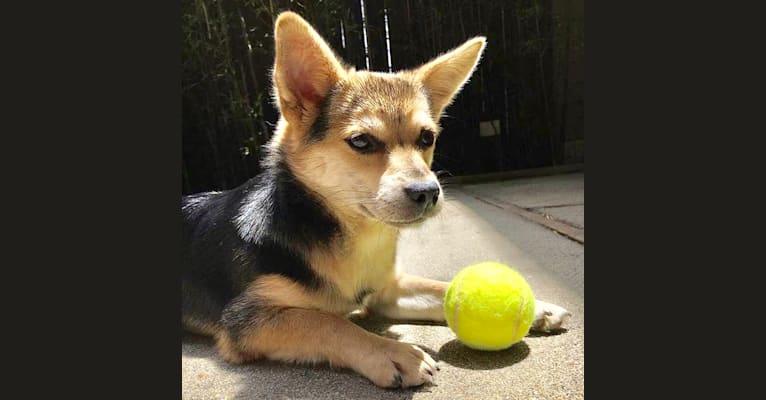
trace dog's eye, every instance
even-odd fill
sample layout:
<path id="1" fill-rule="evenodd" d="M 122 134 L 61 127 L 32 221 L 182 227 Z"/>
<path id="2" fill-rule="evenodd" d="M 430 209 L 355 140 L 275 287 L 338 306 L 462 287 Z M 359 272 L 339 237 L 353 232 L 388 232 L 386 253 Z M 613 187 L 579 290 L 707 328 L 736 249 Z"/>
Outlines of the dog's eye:
<path id="1" fill-rule="evenodd" d="M 431 130 L 423 129 L 418 140 L 418 146 L 425 148 L 432 146 L 434 142 L 434 134 Z"/>
<path id="2" fill-rule="evenodd" d="M 360 133 L 362 134 L 357 134 L 346 139 L 346 143 L 347 142 L 351 148 L 361 153 L 367 153 L 375 151 L 378 146 L 378 142 L 371 135 L 364 133 Z"/>

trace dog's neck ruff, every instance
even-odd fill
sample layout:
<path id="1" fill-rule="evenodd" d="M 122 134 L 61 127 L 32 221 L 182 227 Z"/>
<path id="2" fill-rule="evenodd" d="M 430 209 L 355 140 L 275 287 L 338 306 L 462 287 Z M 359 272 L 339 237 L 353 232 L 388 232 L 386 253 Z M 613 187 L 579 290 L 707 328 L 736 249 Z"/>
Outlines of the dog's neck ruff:
<path id="1" fill-rule="evenodd" d="M 241 238 L 256 245 L 271 241 L 297 252 L 319 246 L 327 246 L 341 235 L 341 229 L 339 221 L 322 203 L 315 194 L 309 191 L 295 176 L 278 150 L 267 156 L 264 165 L 264 171 L 258 176 L 250 180 L 244 187 L 245 194 L 238 213 L 233 221 Z"/>

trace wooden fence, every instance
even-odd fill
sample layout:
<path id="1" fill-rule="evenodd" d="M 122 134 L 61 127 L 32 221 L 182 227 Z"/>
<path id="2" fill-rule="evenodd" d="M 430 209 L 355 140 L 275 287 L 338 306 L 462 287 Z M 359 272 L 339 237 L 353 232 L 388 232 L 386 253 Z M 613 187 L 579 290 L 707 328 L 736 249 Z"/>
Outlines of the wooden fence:
<path id="1" fill-rule="evenodd" d="M 346 61 L 360 69 L 387 71 L 414 67 L 476 35 L 488 36 L 488 44 L 480 66 L 441 122 L 444 132 L 439 142 L 433 168 L 449 175 L 462 175 L 514 170 L 584 161 L 584 17 L 582 0 L 524 0 L 503 2 L 494 0 L 313 0 L 293 1 L 263 0 L 183 0 L 182 76 L 183 96 L 183 193 L 226 189 L 238 185 L 259 172 L 260 148 L 272 134 L 278 115 L 270 96 L 270 71 L 273 61 L 273 21 L 282 10 L 293 10 L 305 17 Z"/>

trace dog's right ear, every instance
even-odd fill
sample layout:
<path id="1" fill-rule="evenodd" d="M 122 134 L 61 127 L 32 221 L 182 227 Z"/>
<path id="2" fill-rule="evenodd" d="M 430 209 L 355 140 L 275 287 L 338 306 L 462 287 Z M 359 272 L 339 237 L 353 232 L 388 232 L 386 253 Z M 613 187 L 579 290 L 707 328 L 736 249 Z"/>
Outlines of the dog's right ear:
<path id="1" fill-rule="evenodd" d="M 333 87 L 346 73 L 341 63 L 318 33 L 300 16 L 292 12 L 282 12 L 275 22 L 275 62 L 273 76 L 275 95 L 281 113 L 289 123 L 302 129 L 307 129 L 318 115 L 321 102 Z"/>

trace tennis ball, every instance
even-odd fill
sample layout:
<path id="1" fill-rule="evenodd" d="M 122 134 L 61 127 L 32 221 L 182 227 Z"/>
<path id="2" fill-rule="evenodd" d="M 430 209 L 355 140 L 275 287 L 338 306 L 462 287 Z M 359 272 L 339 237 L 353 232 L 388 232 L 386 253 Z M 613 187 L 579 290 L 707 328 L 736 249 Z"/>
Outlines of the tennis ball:
<path id="1" fill-rule="evenodd" d="M 522 275 L 504 264 L 493 262 L 484 262 L 466 267 L 454 277 L 445 295 L 444 303 L 444 314 L 448 325 L 460 341 L 469 347 L 481 350 L 500 350 L 505 349 L 520 341 L 528 333 L 534 318 L 535 301 L 531 288 Z"/>

